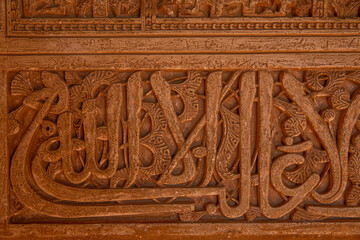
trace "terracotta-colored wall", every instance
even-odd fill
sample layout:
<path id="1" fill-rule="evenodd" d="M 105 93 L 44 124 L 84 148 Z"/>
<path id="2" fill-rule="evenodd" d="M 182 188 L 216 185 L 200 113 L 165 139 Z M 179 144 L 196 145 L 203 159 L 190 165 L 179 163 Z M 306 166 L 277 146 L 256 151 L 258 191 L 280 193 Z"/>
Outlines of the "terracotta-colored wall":
<path id="1" fill-rule="evenodd" d="M 5 0 L 0 2 L 0 116 L 0 238 L 8 239 L 29 238 L 62 239 L 155 239 L 160 238 L 183 239 L 358 239 L 360 212 L 360 99 L 359 95 L 360 73 L 360 2 L 356 0 L 191 0 L 101 0 Z"/>

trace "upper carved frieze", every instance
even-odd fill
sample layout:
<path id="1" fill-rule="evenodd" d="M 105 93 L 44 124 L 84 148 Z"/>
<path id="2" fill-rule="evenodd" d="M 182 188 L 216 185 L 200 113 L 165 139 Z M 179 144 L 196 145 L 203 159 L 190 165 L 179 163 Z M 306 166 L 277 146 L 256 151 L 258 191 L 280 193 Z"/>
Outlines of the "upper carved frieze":
<path id="1" fill-rule="evenodd" d="M 162 17 L 207 17 L 211 18 L 226 17 L 359 17 L 360 1 L 356 0 L 220 0 L 216 1 L 212 0 L 159 0 L 157 1 L 150 1 L 156 11 L 156 15 Z M 22 0 L 24 17 L 124 17 L 140 17 L 141 0 Z"/>
<path id="2" fill-rule="evenodd" d="M 158 6 L 159 15 L 178 17 L 192 17 L 196 16 L 201 17 L 223 17 L 221 16 L 230 17 L 242 16 L 251 17 L 258 16 L 262 17 L 293 16 L 310 16 L 312 5 L 311 0 L 301 0 L 303 1 L 294 0 L 228 0 L 213 1 L 205 0 L 195 0 L 191 1 L 181 0 L 161 0 Z"/>
<path id="3" fill-rule="evenodd" d="M 24 17 L 106 17 L 139 17 L 140 11 L 140 0 L 72 0 L 24 0 L 23 3 L 24 13 Z"/>
<path id="4" fill-rule="evenodd" d="M 29 34 L 36 35 L 83 34 L 83 32 L 91 32 L 120 34 L 143 31 L 161 31 L 166 33 L 175 30 L 220 31 L 229 30 L 233 31 L 256 30 L 278 31 L 309 30 L 314 32 L 321 30 L 352 31 L 360 28 L 359 18 L 360 14 L 360 0 L 218 0 L 104 0 L 8 0 L 8 34 L 13 35 Z"/>

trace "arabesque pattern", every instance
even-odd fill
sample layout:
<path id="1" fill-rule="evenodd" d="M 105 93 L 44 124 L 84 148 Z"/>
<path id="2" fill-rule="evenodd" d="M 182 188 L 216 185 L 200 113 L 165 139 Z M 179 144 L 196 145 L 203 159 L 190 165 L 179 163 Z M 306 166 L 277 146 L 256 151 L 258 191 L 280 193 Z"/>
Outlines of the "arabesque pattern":
<path id="1" fill-rule="evenodd" d="M 359 71 L 321 70 L 291 71 L 240 71 L 142 71 L 132 72 L 110 71 L 23 71 L 13 74 L 10 84 L 8 127 L 9 142 L 18 144 L 8 145 L 11 156 L 12 215 L 15 220 L 26 209 L 51 217 L 71 218 L 158 214 L 177 214 L 182 221 L 196 221 L 202 218 L 220 219 L 245 217 L 250 221 L 256 218 L 304 220 L 320 220 L 333 217 L 360 218 L 360 121 Z"/>

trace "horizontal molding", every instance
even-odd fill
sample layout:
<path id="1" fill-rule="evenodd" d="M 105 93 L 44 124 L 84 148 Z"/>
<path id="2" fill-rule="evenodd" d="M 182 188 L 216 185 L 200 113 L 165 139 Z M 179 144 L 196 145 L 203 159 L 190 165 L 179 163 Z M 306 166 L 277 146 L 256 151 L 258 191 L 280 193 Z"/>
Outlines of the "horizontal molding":
<path id="1" fill-rule="evenodd" d="M 18 54 L 102 54 L 212 54 L 259 53 L 303 53 L 307 52 L 312 53 L 347 52 L 359 52 L 360 36 L 347 36 L 331 37 L 327 36 L 311 37 L 289 37 L 187 37 L 156 37 L 148 38 L 144 37 L 130 38 L 69 38 L 8 38 L 0 49 L 0 54 L 7 54 L 11 55 Z"/>
<path id="2" fill-rule="evenodd" d="M 132 237 L 141 236 L 149 238 L 161 235 L 166 239 L 173 239 L 180 236 L 182 240 L 187 237 L 206 237 L 206 239 L 219 239 L 219 237 L 231 237 L 236 239 L 236 237 L 255 236 L 259 237 L 255 239 L 266 239 L 264 238 L 259 238 L 263 235 L 267 239 L 286 239 L 280 237 L 296 237 L 296 235 L 309 238 L 313 236 L 317 235 L 317 239 L 326 239 L 338 237 L 342 239 L 355 239 L 360 233 L 360 222 L 324 222 L 302 223 L 286 223 L 282 222 L 272 223 L 227 223 L 172 223 L 166 224 L 162 223 L 152 224 L 110 224 L 112 223 L 104 224 L 9 224 L 7 230 L 8 236 L 16 237 L 29 236 L 30 231 L 32 237 L 56 237 L 60 238 L 69 236 L 74 237 L 88 237 L 90 232 L 94 235 L 103 236 Z"/>
<path id="3" fill-rule="evenodd" d="M 253 69 L 257 70 L 262 69 L 267 70 L 298 69 L 311 69 L 344 68 L 351 69 L 360 67 L 360 53 L 280 53 L 278 54 L 215 54 L 162 54 L 144 55 L 140 54 L 136 55 L 118 54 L 102 55 L 100 54 L 95 57 L 91 55 L 20 55 L 6 56 L 3 64 L 8 71 L 17 70 L 85 70 L 89 69 L 96 70 L 100 70 L 104 69 L 111 70 L 156 70 L 160 69 L 165 70 L 200 70 L 207 71 L 220 70 Z"/>
<path id="4" fill-rule="evenodd" d="M 223 14 L 212 15 L 209 11 L 209 16 L 200 13 L 212 9 L 216 12 L 220 9 L 225 10 L 225 5 L 216 2 L 204 4 L 196 2 L 191 11 L 195 10 L 196 14 L 184 16 L 179 9 L 184 7 L 178 6 L 179 10 L 177 16 L 162 16 L 158 10 L 160 1 L 146 0 L 141 1 L 137 17 L 110 17 L 108 9 L 99 15 L 95 13 L 91 16 L 81 17 L 75 17 L 76 13 L 69 13 L 67 9 L 60 13 L 40 13 L 41 9 L 31 6 L 26 7 L 22 0 L 7 0 L 7 36 L 29 36 L 33 37 L 48 36 L 87 36 L 91 35 L 98 36 L 130 36 L 134 35 L 155 36 L 162 35 L 166 36 L 177 35 L 224 35 L 241 34 L 260 35 L 264 34 L 281 35 L 296 35 L 307 34 L 311 35 L 326 34 L 334 35 L 343 34 L 352 34 L 359 35 L 360 21 L 356 14 L 350 13 L 336 17 L 330 17 L 326 14 L 327 4 L 319 3 L 321 7 L 314 2 L 312 6 L 296 6 L 300 8 L 304 7 L 311 11 L 311 16 L 287 14 L 294 6 L 289 3 L 284 9 L 262 14 L 255 13 L 256 6 L 246 6 L 238 1 L 237 8 L 247 8 L 249 12 L 238 16 Z M 92 5 L 93 10 L 100 10 Z M 26 11 L 30 14 L 26 18 Z"/>
<path id="5" fill-rule="evenodd" d="M 119 37 L 134 36 L 187 36 L 191 35 L 198 36 L 226 36 L 237 35 L 241 36 L 248 35 L 252 36 L 257 35 L 272 35 L 276 36 L 299 35 L 308 35 L 312 36 L 325 35 L 359 35 L 360 21 L 356 19 L 352 20 L 344 19 L 339 19 L 326 21 L 306 20 L 295 22 L 291 19 L 271 18 L 271 22 L 259 21 L 249 18 L 242 21 L 227 21 L 212 23 L 213 22 L 202 23 L 202 21 L 191 23 L 182 23 L 172 22 L 156 23 L 152 24 L 148 30 L 141 30 L 141 24 L 111 23 L 95 23 L 90 25 L 85 22 L 77 23 L 68 23 L 54 24 L 38 22 L 29 23 L 21 20 L 15 24 L 13 29 L 8 25 L 7 36 L 30 37 L 39 37 L 50 36 L 54 37 L 67 36 L 79 37 L 92 35 L 97 37 L 101 36 L 106 37 L 115 36 Z"/>

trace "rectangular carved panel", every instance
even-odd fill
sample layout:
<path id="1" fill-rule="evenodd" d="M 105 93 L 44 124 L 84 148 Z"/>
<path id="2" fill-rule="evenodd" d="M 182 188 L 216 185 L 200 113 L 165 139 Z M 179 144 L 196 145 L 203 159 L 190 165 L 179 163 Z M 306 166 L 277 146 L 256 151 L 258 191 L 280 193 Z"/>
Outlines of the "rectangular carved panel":
<path id="1" fill-rule="evenodd" d="M 88 17 L 95 17 L 93 18 L 102 17 L 106 18 L 111 17 L 138 17 L 140 13 L 140 0 L 129 0 L 125 1 L 113 0 L 107 0 L 103 1 L 97 0 L 69 0 L 65 1 L 47 0 L 22 0 L 18 1 L 13 1 L 14 4 L 22 3 L 23 9 L 23 17 L 36 17 L 40 18 L 53 17 L 77 17 L 81 18 Z"/>
<path id="2" fill-rule="evenodd" d="M 106 35 L 153 34 L 157 33 L 166 34 L 185 34 L 190 31 L 198 34 L 202 31 L 207 33 L 222 34 L 233 32 L 240 34 L 249 33 L 254 34 L 261 30 L 272 34 L 291 32 L 296 35 L 300 32 L 313 34 L 320 30 L 332 33 L 344 32 L 358 34 L 360 26 L 359 17 L 360 3 L 356 0 L 227 0 L 214 1 L 210 0 L 95 0 L 8 0 L 8 34 L 14 36 L 75 35 L 97 34 Z"/>
<path id="3" fill-rule="evenodd" d="M 360 229 L 360 0 L 5 0 L 0 2 L 0 188 L 0 239 L 114 239 L 267 239 L 359 239 Z"/>
<path id="4" fill-rule="evenodd" d="M 192 222 L 204 220 L 213 221 L 232 219 L 250 221 L 280 219 L 286 221 L 315 221 L 338 218 L 360 219 L 360 123 L 358 118 L 360 113 L 360 71 L 355 69 L 313 69 L 290 71 L 257 71 L 251 70 L 225 71 L 162 71 L 157 71 L 13 71 L 8 74 L 8 150 L 11 157 L 10 176 L 11 223 L 46 222 L 68 222 L 80 220 L 84 222 L 98 221 L 133 222 L 175 221 Z"/>

